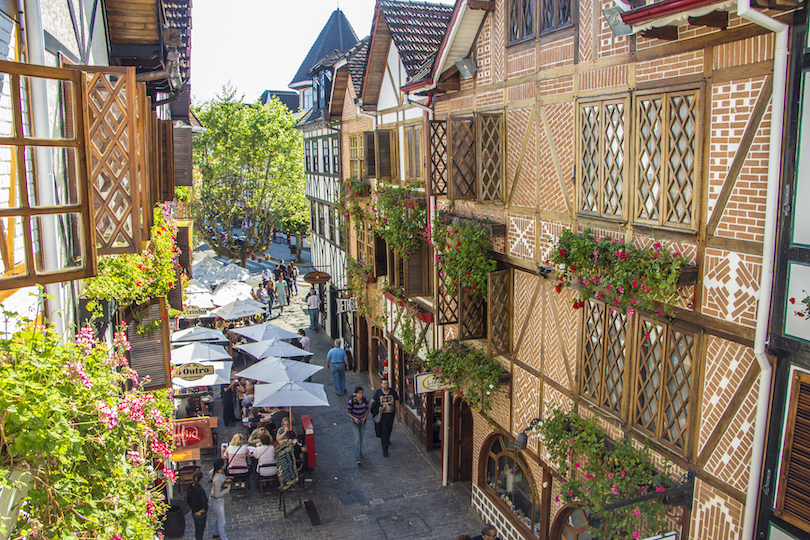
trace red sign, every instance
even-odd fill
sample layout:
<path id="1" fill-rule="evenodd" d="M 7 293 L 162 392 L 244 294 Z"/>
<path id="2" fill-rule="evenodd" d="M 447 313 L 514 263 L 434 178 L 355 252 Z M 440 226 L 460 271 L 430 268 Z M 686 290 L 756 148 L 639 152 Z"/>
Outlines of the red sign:
<path id="1" fill-rule="evenodd" d="M 213 442 L 208 417 L 194 417 L 196 418 L 178 419 L 174 421 L 174 441 L 176 448 L 180 449 L 203 448 L 212 448 Z"/>

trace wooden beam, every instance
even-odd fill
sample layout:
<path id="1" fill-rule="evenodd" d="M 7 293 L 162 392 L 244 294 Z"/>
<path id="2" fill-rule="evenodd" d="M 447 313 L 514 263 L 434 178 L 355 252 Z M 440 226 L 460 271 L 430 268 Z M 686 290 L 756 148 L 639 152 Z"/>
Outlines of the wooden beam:
<path id="1" fill-rule="evenodd" d="M 555 169 L 570 217 L 573 219 L 573 209 L 561 164 L 559 160 L 550 126 L 544 111 L 544 107 L 540 106 L 540 116 L 542 123 L 549 145 L 549 149 Z"/>
<path id="2" fill-rule="evenodd" d="M 458 91 L 460 88 L 460 81 L 448 80 L 449 81 L 439 82 L 436 84 L 436 88 L 441 91 L 449 92 L 450 91 Z"/>
<path id="3" fill-rule="evenodd" d="M 703 26 L 722 29 L 724 30 L 728 28 L 729 15 L 727 11 L 715 11 L 706 15 L 698 17 L 688 17 L 687 19 L 690 25 L 699 26 Z"/>
<path id="4" fill-rule="evenodd" d="M 708 235 L 706 243 L 706 247 L 758 256 L 762 256 L 763 244 L 759 242 L 743 240 L 718 236 Z"/>
<path id="5" fill-rule="evenodd" d="M 472 10 L 476 10 L 495 11 L 495 0 L 468 0 L 468 5 Z"/>
<path id="6" fill-rule="evenodd" d="M 700 327 L 707 333 L 748 347 L 753 347 L 755 334 L 755 330 L 735 323 L 707 316 L 693 311 L 684 310 L 677 313 L 677 320 Z"/>
<path id="7" fill-rule="evenodd" d="M 678 40 L 678 26 L 664 26 L 662 27 L 653 28 L 641 32 L 642 36 L 649 39 L 659 39 L 669 41 L 674 41 Z"/>
<path id="8" fill-rule="evenodd" d="M 732 193 L 734 186 L 748 155 L 752 143 L 771 98 L 773 77 L 769 75 L 766 79 L 761 92 L 734 157 L 712 213 L 707 225 L 707 234 L 711 236 L 716 230 L 720 220 Z"/>

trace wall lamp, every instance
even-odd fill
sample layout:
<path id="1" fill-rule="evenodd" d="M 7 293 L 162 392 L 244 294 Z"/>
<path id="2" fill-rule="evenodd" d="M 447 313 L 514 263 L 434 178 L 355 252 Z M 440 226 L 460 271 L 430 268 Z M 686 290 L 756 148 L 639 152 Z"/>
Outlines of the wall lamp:
<path id="1" fill-rule="evenodd" d="M 462 78 L 464 79 L 468 79 L 472 78 L 475 74 L 477 70 L 476 62 L 470 58 L 465 58 L 453 62 L 458 69 Z"/>
<path id="2" fill-rule="evenodd" d="M 517 435 L 515 439 L 514 446 L 516 450 L 526 450 L 528 443 L 528 437 L 525 432 L 532 429 L 540 422 L 540 418 L 535 418 L 530 421 L 529 425 Z"/>

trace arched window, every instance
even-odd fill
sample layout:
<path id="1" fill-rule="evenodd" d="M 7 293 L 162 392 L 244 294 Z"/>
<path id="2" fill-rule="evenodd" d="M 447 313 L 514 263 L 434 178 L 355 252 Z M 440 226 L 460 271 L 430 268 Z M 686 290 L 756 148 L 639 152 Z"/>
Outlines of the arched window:
<path id="1" fill-rule="evenodd" d="M 589 532 L 588 513 L 584 508 L 566 508 L 559 513 L 551 532 L 550 540 L 591 540 L 595 537 Z"/>
<path id="2" fill-rule="evenodd" d="M 514 442 L 506 436 L 498 435 L 491 439 L 486 455 L 486 464 L 485 485 L 489 492 L 493 494 L 505 510 L 510 513 L 528 530 L 538 537 L 540 533 L 540 500 L 528 467 L 522 454 L 514 449 Z"/>

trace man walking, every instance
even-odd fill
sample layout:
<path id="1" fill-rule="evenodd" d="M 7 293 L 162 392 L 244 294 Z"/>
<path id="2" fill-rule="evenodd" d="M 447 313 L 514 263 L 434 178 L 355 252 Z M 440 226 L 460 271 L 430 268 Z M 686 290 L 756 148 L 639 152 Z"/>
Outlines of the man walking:
<path id="1" fill-rule="evenodd" d="M 319 329 L 319 320 L 321 300 L 313 287 L 307 299 L 307 304 L 309 312 L 311 325 L 310 328 L 313 332 L 317 333 Z"/>
<path id="2" fill-rule="evenodd" d="M 381 388 L 376 390 L 372 398 L 372 402 L 378 402 L 382 410 L 382 416 L 380 421 L 382 438 L 381 439 L 383 455 L 388 458 L 388 451 L 390 443 L 390 438 L 399 401 L 399 398 L 396 390 L 390 388 L 390 384 L 387 378 L 381 381 Z"/>
<path id="3" fill-rule="evenodd" d="M 334 347 L 327 352 L 327 359 L 330 364 L 335 388 L 336 395 L 341 396 L 346 393 L 345 384 L 345 374 L 348 367 L 348 362 L 346 354 L 342 347 L 342 338 L 337 338 L 334 343 Z"/>
<path id="4" fill-rule="evenodd" d="M 369 413 L 369 402 L 363 395 L 363 388 L 359 386 L 354 389 L 354 395 L 349 401 L 347 407 L 347 414 L 352 421 L 352 425 L 355 441 L 355 458 L 358 467 L 361 466 L 363 434 L 367 417 Z"/>
<path id="5" fill-rule="evenodd" d="M 472 540 L 498 540 L 496 528 L 490 524 L 486 524 L 482 529 L 481 535 L 476 535 Z"/>

